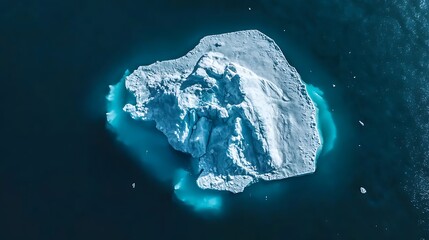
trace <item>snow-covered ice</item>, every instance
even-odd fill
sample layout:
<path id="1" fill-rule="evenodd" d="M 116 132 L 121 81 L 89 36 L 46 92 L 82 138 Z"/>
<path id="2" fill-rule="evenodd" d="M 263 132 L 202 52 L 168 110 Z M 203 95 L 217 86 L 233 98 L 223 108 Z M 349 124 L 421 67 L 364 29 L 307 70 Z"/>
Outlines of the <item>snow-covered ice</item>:
<path id="1" fill-rule="evenodd" d="M 148 66 L 142 66 L 125 78 L 125 89 L 130 93 L 123 108 L 134 120 L 155 121 L 157 129 L 164 133 L 173 148 L 191 155 L 198 163 L 198 171 L 197 185 L 203 189 L 225 190 L 238 193 L 251 184 L 261 180 L 276 180 L 314 172 L 316 168 L 316 156 L 321 145 L 321 140 L 316 121 L 316 109 L 308 94 L 306 87 L 293 67 L 289 65 L 280 49 L 273 40 L 257 30 L 250 30 L 204 37 L 197 46 L 183 57 L 173 60 L 158 62 Z"/>

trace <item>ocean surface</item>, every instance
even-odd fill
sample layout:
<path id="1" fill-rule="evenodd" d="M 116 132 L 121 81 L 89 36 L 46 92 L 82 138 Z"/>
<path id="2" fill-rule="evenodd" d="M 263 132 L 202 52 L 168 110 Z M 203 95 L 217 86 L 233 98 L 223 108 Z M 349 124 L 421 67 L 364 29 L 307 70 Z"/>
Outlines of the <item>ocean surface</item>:
<path id="1" fill-rule="evenodd" d="M 301 239 L 429 239 L 429 2 L 422 0 L 383 1 L 357 0 L 331 0 L 190 1 L 79 1 L 18 1 L 0 1 L 0 64 L 2 112 L 1 118 L 0 197 L 0 239 Z M 126 70 L 158 61 L 180 57 L 194 47 L 203 36 L 247 29 L 258 29 L 275 40 L 292 66 L 296 67 L 305 82 L 321 89 L 330 108 L 337 128 L 337 139 L 332 150 L 320 156 L 315 174 L 273 182 L 256 184 L 242 194 L 228 195 L 221 213 L 197 213 L 176 199 L 171 187 L 158 180 L 136 160 L 106 127 L 106 96 L 109 91 L 108 85 L 117 83 Z M 360 187 L 365 187 L 367 194 L 360 193 Z"/>

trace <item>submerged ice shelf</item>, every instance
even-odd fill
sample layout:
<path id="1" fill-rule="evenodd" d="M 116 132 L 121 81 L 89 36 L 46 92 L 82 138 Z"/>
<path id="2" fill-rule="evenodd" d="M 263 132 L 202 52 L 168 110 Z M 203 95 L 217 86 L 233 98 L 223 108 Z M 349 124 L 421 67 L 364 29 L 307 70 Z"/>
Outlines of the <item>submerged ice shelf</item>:
<path id="1" fill-rule="evenodd" d="M 161 158 L 149 160 L 141 150 L 146 143 L 136 141 L 138 135 L 147 135 L 144 129 L 131 130 L 127 125 L 145 124 L 145 122 L 155 122 L 156 128 L 166 136 L 168 142 L 174 149 L 189 154 L 189 166 L 193 160 L 194 171 L 187 171 L 183 169 L 169 170 L 167 175 L 174 179 L 174 185 L 176 196 L 186 203 L 198 208 L 219 208 L 222 199 L 211 192 L 207 195 L 204 189 L 229 191 L 235 193 L 241 192 L 250 184 L 263 180 L 275 180 L 314 172 L 316 168 L 316 158 L 321 149 L 322 135 L 323 130 L 317 120 L 322 115 L 332 118 L 327 109 L 320 109 L 324 102 L 317 88 L 311 89 L 314 93 L 311 99 L 305 85 L 294 68 L 289 65 L 278 46 L 269 38 L 257 30 L 251 30 L 204 37 L 195 48 L 179 59 L 160 62 L 140 67 L 131 74 L 127 73 L 119 83 L 112 87 L 108 99 L 108 109 L 107 118 L 110 125 L 124 143 L 134 148 L 134 152 L 140 152 L 139 157 L 159 171 L 163 170 L 162 163 L 155 163 L 151 161 L 165 161 Z M 313 101 L 319 102 L 317 111 Z"/>

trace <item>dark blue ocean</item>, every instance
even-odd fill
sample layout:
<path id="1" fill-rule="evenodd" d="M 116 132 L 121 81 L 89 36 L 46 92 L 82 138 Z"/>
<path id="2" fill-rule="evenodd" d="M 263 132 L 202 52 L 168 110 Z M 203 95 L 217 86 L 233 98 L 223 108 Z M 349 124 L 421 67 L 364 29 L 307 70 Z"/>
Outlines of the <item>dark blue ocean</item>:
<path id="1" fill-rule="evenodd" d="M 180 1 L 176 0 L 142 1 L 127 0 L 119 1 L 42 1 L 0 1 L 1 154 L 0 159 L 0 239 L 294 239 L 429 239 L 429 3 L 425 0 L 326 0 Z M 321 89 L 330 108 L 337 128 L 337 139 L 333 150 L 319 157 L 315 174 L 269 183 L 256 184 L 253 190 L 276 189 L 258 198 L 246 193 L 229 197 L 221 214 L 197 213 L 176 199 L 172 189 L 155 178 L 127 150 L 106 127 L 106 96 L 109 90 L 108 85 L 117 83 L 126 70 L 158 61 L 180 57 L 193 48 L 203 36 L 247 29 L 258 29 L 276 41 L 292 66 L 296 67 L 304 81 Z M 368 192 L 362 195 L 359 187 L 364 187 Z"/>

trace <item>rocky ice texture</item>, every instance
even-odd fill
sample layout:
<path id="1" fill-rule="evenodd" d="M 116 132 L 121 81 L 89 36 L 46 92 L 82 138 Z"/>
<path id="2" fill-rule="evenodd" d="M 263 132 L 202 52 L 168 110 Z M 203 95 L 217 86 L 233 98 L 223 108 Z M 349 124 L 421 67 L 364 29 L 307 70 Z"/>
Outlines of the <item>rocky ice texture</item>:
<path id="1" fill-rule="evenodd" d="M 316 109 L 307 92 L 306 88 L 295 69 L 289 65 L 278 46 L 267 36 L 256 30 L 251 30 L 204 37 L 195 48 L 179 59 L 160 62 L 147 66 L 141 66 L 126 78 L 125 86 L 131 97 L 123 108 L 135 120 L 156 121 L 156 127 L 167 136 L 169 142 L 175 149 L 189 154 L 198 161 L 199 175 L 196 182 L 200 188 L 230 191 L 234 193 L 243 191 L 245 187 L 260 180 L 275 180 L 314 172 L 316 167 L 316 154 L 321 144 L 319 133 L 316 126 Z"/>

